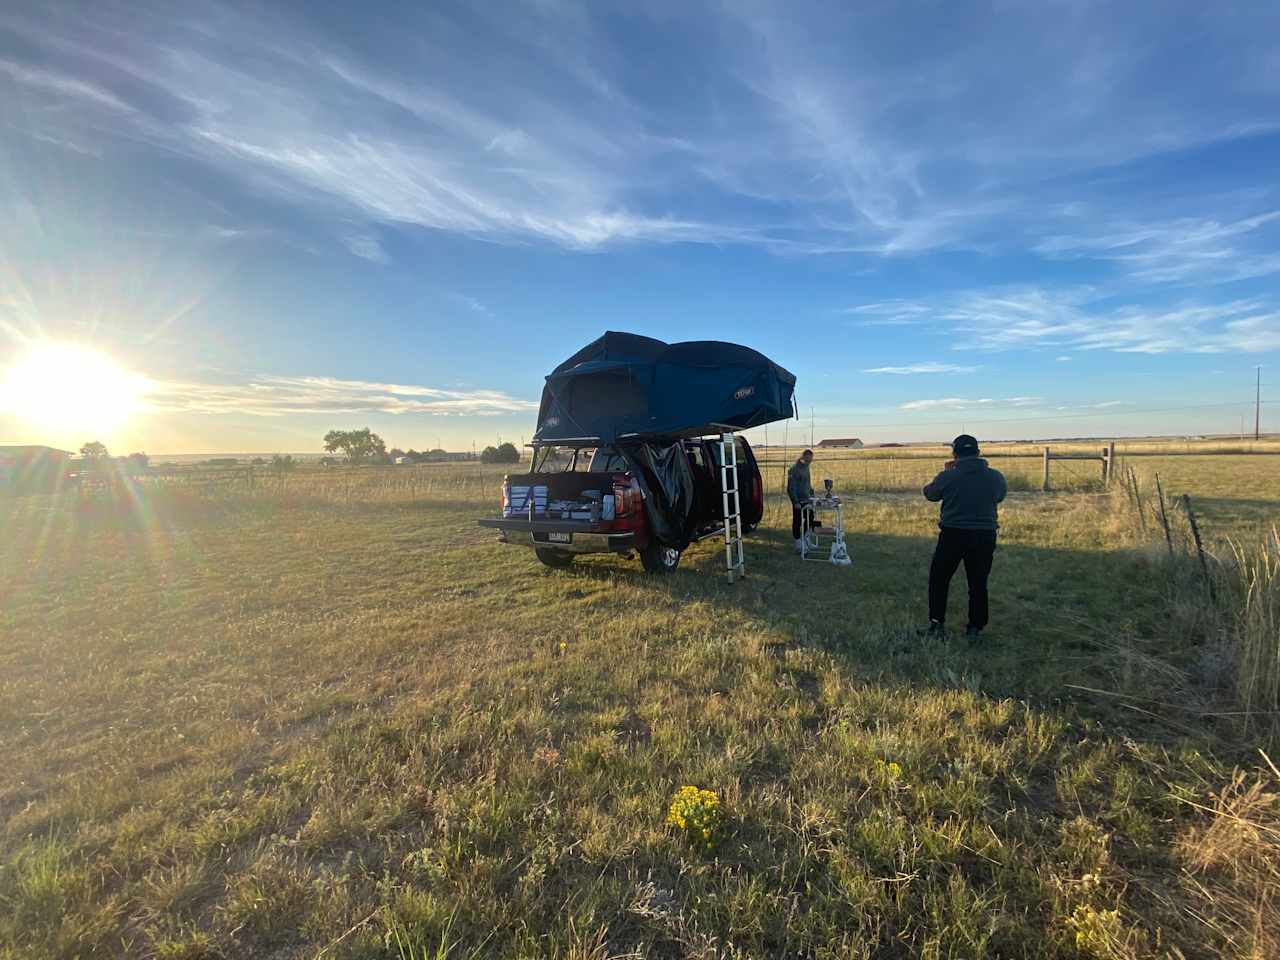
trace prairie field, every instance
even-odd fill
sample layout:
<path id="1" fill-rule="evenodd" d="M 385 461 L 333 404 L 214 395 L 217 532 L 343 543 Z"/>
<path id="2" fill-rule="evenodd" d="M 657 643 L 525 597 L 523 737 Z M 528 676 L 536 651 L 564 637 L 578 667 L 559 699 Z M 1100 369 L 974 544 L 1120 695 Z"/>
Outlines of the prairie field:
<path id="1" fill-rule="evenodd" d="M 1276 445 L 1132 445 L 1108 491 L 1093 461 L 1053 463 L 1054 491 L 1042 493 L 1037 446 L 991 448 L 992 462 L 1011 477 L 992 583 L 992 627 L 981 645 L 918 639 L 937 510 L 918 495 L 944 454 L 919 448 L 823 453 L 812 470 L 846 496 L 851 568 L 801 563 L 792 553 L 780 447 L 762 456 L 770 492 L 764 524 L 747 538 L 747 579 L 728 585 L 717 540 L 692 546 L 672 576 L 645 576 L 636 560 L 590 556 L 554 572 L 475 525 L 495 510 L 502 468 L 469 464 L 299 471 L 242 486 L 126 483 L 92 494 L 0 499 L 0 958 L 648 958 L 1280 957 L 1280 727 L 1280 457 Z M 684 785 L 712 791 L 702 835 L 668 822 L 672 798 Z M 1189 494 L 1207 552 L 1198 558 L 1181 495 Z M 964 624 L 964 575 L 956 575 L 949 621 Z M 1166 497 L 1167 537 L 1157 505 L 1156 473 Z"/>

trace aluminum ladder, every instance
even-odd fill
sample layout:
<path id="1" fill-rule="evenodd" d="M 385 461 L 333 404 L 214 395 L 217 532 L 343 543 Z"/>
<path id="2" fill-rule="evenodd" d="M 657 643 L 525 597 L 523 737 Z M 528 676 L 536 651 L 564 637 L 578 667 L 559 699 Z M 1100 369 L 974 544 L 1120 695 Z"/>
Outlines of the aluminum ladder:
<path id="1" fill-rule="evenodd" d="M 720 458 L 725 554 L 728 582 L 732 584 L 738 579 L 745 576 L 745 562 L 743 550 L 741 512 L 738 477 L 738 462 L 734 433 L 723 433 L 720 440 L 721 454 Z"/>

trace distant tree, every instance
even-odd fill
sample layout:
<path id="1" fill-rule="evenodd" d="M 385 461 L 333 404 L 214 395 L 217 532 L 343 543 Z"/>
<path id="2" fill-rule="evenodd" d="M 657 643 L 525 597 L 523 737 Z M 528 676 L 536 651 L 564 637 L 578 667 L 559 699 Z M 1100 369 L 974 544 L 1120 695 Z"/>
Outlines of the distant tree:
<path id="1" fill-rule="evenodd" d="M 100 442 L 96 441 L 92 441 L 84 444 L 80 449 L 80 454 L 87 459 L 93 460 L 104 459 L 109 456 L 108 450 L 106 446 Z"/>
<path id="2" fill-rule="evenodd" d="M 292 472 L 297 468 L 297 463 L 292 456 L 288 454 L 284 455 L 274 454 L 270 466 L 273 471 L 283 473 Z"/>
<path id="3" fill-rule="evenodd" d="M 251 464 L 255 466 L 262 466 L 267 464 L 267 462 L 264 458 L 260 457 L 256 457 L 252 459 Z"/>
<path id="4" fill-rule="evenodd" d="M 436 458 L 443 458 L 447 456 L 447 451 L 441 448 L 434 448 L 428 452 L 430 456 Z"/>
<path id="5" fill-rule="evenodd" d="M 126 467 L 130 473 L 138 473 L 146 471 L 149 466 L 149 459 L 148 455 L 142 452 L 135 452 L 128 455 L 126 459 Z"/>
<path id="6" fill-rule="evenodd" d="M 324 449 L 330 453 L 342 452 L 349 462 L 358 463 L 373 461 L 385 461 L 387 454 L 384 441 L 367 427 L 359 430 L 345 431 L 331 430 L 324 437 Z"/>
<path id="7" fill-rule="evenodd" d="M 491 446 L 485 447 L 480 456 L 481 461 L 485 463 L 520 463 L 520 456 L 518 451 L 512 443 L 503 443 L 496 447 Z"/>

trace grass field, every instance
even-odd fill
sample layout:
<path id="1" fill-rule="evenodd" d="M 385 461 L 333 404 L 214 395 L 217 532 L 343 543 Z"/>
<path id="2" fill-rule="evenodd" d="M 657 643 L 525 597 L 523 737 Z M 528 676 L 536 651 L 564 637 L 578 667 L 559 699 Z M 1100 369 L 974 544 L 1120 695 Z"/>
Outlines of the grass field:
<path id="1" fill-rule="evenodd" d="M 1262 605 L 1232 606 L 1225 577 L 1212 603 L 1185 548 L 1185 519 L 1174 513 L 1179 558 L 1169 560 L 1161 531 L 1140 528 L 1126 495 L 1099 491 L 1092 463 L 1050 495 L 1034 492 L 1040 463 L 1009 458 L 1012 484 L 993 581 L 993 636 L 983 648 L 916 640 L 936 510 L 910 491 L 932 475 L 936 461 L 860 457 L 819 462 L 846 495 L 853 569 L 800 564 L 789 551 L 784 503 L 771 498 L 767 523 L 748 539 L 748 580 L 728 586 L 715 542 L 693 547 L 672 577 L 646 577 L 636 561 L 589 557 L 555 573 L 475 527 L 495 507 L 500 470 L 469 465 L 295 474 L 245 490 L 139 489 L 115 499 L 27 498 L 0 502 L 0 844 L 0 957 L 1077 957 L 1268 957 L 1280 955 L 1280 777 L 1258 748 L 1276 758 L 1274 704 L 1242 698 L 1234 630 L 1252 616 L 1262 656 L 1280 657 L 1275 581 Z M 1148 451 L 1130 462 L 1173 494 L 1190 493 L 1223 572 L 1232 563 L 1224 537 L 1256 544 L 1280 517 L 1280 456 Z M 685 784 L 715 791 L 724 819 L 707 850 L 666 823 L 670 798 Z M 963 623 L 963 580 L 952 588 L 952 620 Z"/>

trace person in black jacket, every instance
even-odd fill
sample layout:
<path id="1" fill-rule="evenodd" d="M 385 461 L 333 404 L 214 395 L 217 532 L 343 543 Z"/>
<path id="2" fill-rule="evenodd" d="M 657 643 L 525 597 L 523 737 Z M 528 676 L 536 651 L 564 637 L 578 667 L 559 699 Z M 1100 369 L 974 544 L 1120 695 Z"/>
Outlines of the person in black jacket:
<path id="1" fill-rule="evenodd" d="M 955 438 L 952 445 L 953 459 L 923 490 L 924 497 L 931 502 L 941 501 L 940 532 L 930 568 L 929 583 L 929 626 L 920 633 L 927 635 L 945 635 L 945 620 L 950 581 L 960 563 L 964 563 L 969 592 L 967 637 L 976 640 L 988 623 L 988 581 L 997 539 L 997 506 L 1006 497 L 1007 485 L 1004 476 L 981 459 L 977 439 L 966 434 Z"/>
<path id="2" fill-rule="evenodd" d="M 793 507 L 792 531 L 796 552 L 802 552 L 802 529 L 805 519 L 810 530 L 816 526 L 814 513 L 811 503 L 814 497 L 814 493 L 811 481 L 810 466 L 814 458 L 812 450 L 806 449 L 788 471 L 787 480 L 787 492 Z"/>

